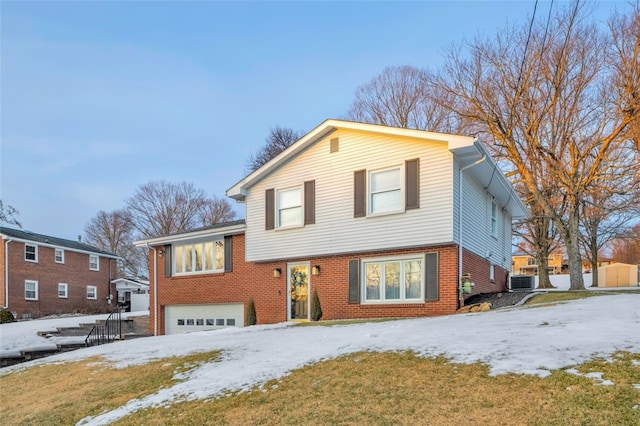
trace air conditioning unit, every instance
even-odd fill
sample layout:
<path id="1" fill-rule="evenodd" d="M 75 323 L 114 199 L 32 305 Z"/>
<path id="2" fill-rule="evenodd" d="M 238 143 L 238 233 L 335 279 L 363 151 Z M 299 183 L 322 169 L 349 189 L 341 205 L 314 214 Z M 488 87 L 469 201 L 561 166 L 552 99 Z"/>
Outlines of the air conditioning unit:
<path id="1" fill-rule="evenodd" d="M 535 276 L 531 275 L 513 275 L 510 279 L 510 291 L 530 291 L 535 290 Z"/>

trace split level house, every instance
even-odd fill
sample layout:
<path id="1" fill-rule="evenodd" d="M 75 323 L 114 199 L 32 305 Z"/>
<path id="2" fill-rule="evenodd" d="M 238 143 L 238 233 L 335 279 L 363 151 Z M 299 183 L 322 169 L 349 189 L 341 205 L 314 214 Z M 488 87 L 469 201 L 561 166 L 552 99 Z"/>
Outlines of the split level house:
<path id="1" fill-rule="evenodd" d="M 253 299 L 258 324 L 311 319 L 310 298 L 316 291 L 325 320 L 338 319 L 427 316 L 454 313 L 464 299 L 460 284 L 463 276 L 474 284 L 473 293 L 504 291 L 511 266 L 511 222 L 527 215 L 525 207 L 479 140 L 470 137 L 327 119 L 266 164 L 226 190 L 228 196 L 244 205 L 246 219 L 136 242 L 150 249 L 150 327 L 153 334 L 168 334 L 231 326 L 242 326 L 249 303 Z"/>
<path id="2" fill-rule="evenodd" d="M 13 313 L 16 319 L 34 318 L 51 314 L 74 313 L 104 313 L 112 311 L 116 305 L 114 295 L 115 284 L 111 284 L 111 279 L 115 278 L 118 257 L 114 254 L 104 251 L 78 241 L 73 241 L 12 228 L 0 227 L 0 264 L 1 268 L 0 305 Z"/>

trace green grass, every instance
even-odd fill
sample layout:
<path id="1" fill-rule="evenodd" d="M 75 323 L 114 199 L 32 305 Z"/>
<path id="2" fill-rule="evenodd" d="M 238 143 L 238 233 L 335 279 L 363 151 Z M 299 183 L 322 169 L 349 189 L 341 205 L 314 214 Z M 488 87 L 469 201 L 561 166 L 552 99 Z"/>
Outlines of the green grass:
<path id="1" fill-rule="evenodd" d="M 546 293 L 542 293 L 534 296 L 525 302 L 527 305 L 544 304 L 555 303 L 560 302 L 600 296 L 612 294 L 608 292 L 598 292 L 585 290 L 583 291 L 554 291 Z"/>

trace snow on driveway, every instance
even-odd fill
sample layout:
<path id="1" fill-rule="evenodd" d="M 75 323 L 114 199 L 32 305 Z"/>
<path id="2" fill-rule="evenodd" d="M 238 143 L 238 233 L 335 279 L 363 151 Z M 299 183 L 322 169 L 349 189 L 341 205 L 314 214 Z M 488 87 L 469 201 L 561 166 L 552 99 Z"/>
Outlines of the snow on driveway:
<path id="1" fill-rule="evenodd" d="M 169 404 L 174 401 L 209 398 L 230 391 L 245 390 L 283 376 L 305 365 L 359 351 L 414 351 L 425 356 L 442 355 L 460 363 L 482 362 L 488 364 L 493 375 L 511 372 L 548 376 L 550 371 L 582 363 L 595 357 L 607 357 L 616 351 L 640 352 L 640 293 L 595 297 L 543 307 L 527 307 L 481 313 L 326 327 L 298 327 L 284 324 L 220 330 L 179 335 L 144 338 L 79 350 L 0 370 L 0 374 L 32 364 L 82 359 L 93 356 L 103 356 L 119 367 L 143 363 L 160 358 L 214 350 L 223 350 L 222 361 L 205 364 L 182 376 L 184 381 L 146 397 L 132 401 L 114 410 L 83 420 L 79 424 L 101 425 L 109 423 L 141 408 Z"/>

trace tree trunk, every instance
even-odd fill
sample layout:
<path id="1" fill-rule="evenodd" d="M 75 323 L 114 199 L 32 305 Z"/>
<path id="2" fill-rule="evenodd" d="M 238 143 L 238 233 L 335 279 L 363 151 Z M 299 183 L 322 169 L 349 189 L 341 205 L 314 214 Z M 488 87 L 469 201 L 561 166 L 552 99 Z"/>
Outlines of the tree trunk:
<path id="1" fill-rule="evenodd" d="M 597 243 L 595 233 L 591 239 L 591 253 L 592 283 L 591 287 L 598 287 L 598 254 Z"/>
<path id="2" fill-rule="evenodd" d="M 539 251 L 538 254 L 537 265 L 538 263 L 538 276 L 539 280 L 538 284 L 538 288 L 542 289 L 546 289 L 555 288 L 551 284 L 549 279 L 548 264 L 548 253 L 545 251 Z"/>
<path id="3" fill-rule="evenodd" d="M 582 265 L 578 234 L 579 236 L 579 218 L 577 204 L 573 202 L 569 209 L 569 213 L 567 221 L 568 228 L 564 233 L 567 253 L 569 261 L 570 281 L 570 290 L 585 290 L 584 286 L 582 270 Z"/>

